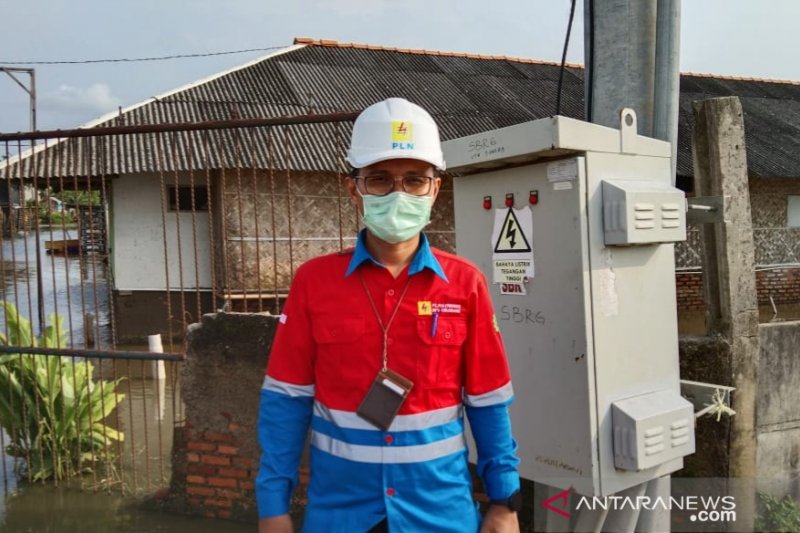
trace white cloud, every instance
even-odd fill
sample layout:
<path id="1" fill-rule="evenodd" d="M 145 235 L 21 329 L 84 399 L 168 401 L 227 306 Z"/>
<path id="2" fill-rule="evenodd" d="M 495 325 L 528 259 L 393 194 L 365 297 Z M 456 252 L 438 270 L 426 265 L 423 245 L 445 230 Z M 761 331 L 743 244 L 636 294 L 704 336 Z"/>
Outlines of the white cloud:
<path id="1" fill-rule="evenodd" d="M 113 95 L 109 86 L 104 83 L 95 83 L 86 88 L 72 86 L 64 84 L 54 91 L 47 93 L 40 99 L 41 107 L 55 111 L 89 113 L 103 114 L 117 108 L 122 102 L 119 98 Z"/>

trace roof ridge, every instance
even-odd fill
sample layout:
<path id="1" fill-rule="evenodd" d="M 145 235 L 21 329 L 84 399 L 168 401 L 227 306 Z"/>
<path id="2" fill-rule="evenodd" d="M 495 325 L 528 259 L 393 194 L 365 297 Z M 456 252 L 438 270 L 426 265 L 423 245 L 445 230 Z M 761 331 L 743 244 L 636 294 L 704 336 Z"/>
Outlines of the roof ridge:
<path id="1" fill-rule="evenodd" d="M 143 100 L 115 111 L 111 111 L 97 118 L 76 127 L 79 128 L 91 128 L 107 122 L 136 109 L 145 106 L 176 94 L 182 93 L 190 89 L 204 84 L 238 71 L 243 70 L 270 58 L 285 54 L 299 48 L 297 45 L 294 45 L 280 48 L 239 65 L 234 66 L 168 90 L 157 95 L 149 97 Z"/>
<path id="2" fill-rule="evenodd" d="M 293 44 L 298 45 L 305 45 L 326 47 L 347 48 L 364 49 L 374 51 L 385 51 L 421 55 L 425 55 L 449 57 L 458 57 L 471 59 L 492 60 L 502 60 L 520 63 L 560 66 L 560 62 L 554 61 L 539 60 L 502 55 L 492 55 L 461 52 L 452 52 L 433 50 L 392 47 L 351 42 L 347 43 L 341 43 L 335 40 L 328 40 L 324 39 L 316 40 L 312 38 L 300 37 L 295 37 Z M 565 63 L 565 66 L 573 68 L 583 68 L 583 65 L 572 63 Z"/>
<path id="3" fill-rule="evenodd" d="M 450 52 L 433 50 L 401 48 L 350 42 L 346 43 L 335 40 L 309 38 L 305 37 L 295 37 L 293 44 L 328 47 L 364 49 L 376 51 L 386 51 L 413 54 L 452 57 L 459 57 L 471 59 L 492 60 L 502 60 L 520 63 L 560 66 L 560 62 L 501 55 L 490 55 L 460 52 Z M 714 74 L 709 73 L 681 72 L 681 76 L 687 76 L 725 80 L 748 81 L 796 85 L 800 85 L 800 81 L 791 80 Z M 567 67 L 583 69 L 585 65 L 574 63 L 565 63 Z"/>
<path id="4" fill-rule="evenodd" d="M 800 81 L 795 80 L 772 78 L 766 78 L 742 76 L 716 74 L 708 73 L 686 72 L 681 72 L 681 76 L 686 76 L 702 78 L 707 78 L 723 80 L 759 82 L 781 84 L 796 85 L 800 85 Z"/>

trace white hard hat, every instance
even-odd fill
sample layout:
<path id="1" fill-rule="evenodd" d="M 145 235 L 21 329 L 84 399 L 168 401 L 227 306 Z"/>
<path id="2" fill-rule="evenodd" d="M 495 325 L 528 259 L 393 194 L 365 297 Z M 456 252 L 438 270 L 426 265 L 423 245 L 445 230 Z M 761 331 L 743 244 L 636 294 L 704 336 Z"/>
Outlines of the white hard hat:
<path id="1" fill-rule="evenodd" d="M 438 128 L 431 115 L 419 106 L 401 98 L 390 98 L 367 107 L 357 118 L 353 128 L 350 147 L 347 154 L 347 160 L 354 168 L 362 168 L 381 161 L 403 158 L 421 160 L 429 163 L 441 170 L 445 170 L 445 163 L 441 147 Z"/>

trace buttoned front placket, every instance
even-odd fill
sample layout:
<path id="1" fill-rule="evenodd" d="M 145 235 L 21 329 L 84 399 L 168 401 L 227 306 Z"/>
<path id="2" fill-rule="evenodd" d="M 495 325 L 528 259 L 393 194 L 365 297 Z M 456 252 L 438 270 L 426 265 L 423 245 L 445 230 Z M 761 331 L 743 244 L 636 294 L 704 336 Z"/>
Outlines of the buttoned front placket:
<path id="1" fill-rule="evenodd" d="M 384 320 L 389 316 L 398 304 L 398 300 L 403 292 L 404 285 L 408 282 L 408 275 L 402 275 L 395 279 L 394 279 L 387 285 L 382 287 L 384 298 L 383 312 Z M 396 335 L 391 330 L 387 339 L 387 346 L 391 349 L 396 339 Z"/>
<path id="2" fill-rule="evenodd" d="M 402 300 L 408 292 L 408 288 L 411 281 L 406 269 L 398 278 L 392 277 L 386 269 L 377 272 L 370 268 L 370 278 L 362 277 L 362 283 L 368 292 L 368 298 L 371 302 L 375 300 L 371 295 L 383 294 L 383 307 L 380 311 L 384 316 L 378 318 L 382 329 L 386 326 L 382 324 L 390 321 L 396 313 L 401 312 Z M 395 483 L 391 463 L 383 452 L 380 466 L 382 477 L 383 497 L 387 518 L 394 512 L 395 502 L 400 493 Z M 395 437 L 392 431 L 382 431 L 382 451 L 394 446 Z M 395 343 L 395 338 L 387 323 L 386 348 L 391 362 L 391 348 Z M 367 278 L 370 282 L 371 288 L 366 282 Z"/>

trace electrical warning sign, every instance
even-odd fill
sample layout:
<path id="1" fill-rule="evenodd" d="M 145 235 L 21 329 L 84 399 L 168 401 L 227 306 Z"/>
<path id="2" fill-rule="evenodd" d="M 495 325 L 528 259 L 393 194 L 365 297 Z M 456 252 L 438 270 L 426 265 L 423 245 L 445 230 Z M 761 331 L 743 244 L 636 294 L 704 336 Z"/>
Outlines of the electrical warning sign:
<path id="1" fill-rule="evenodd" d="M 532 214 L 530 206 L 519 209 L 495 209 L 495 220 L 491 239 L 493 268 L 493 283 L 501 285 L 501 294 L 525 295 L 524 285 L 534 276 L 533 239 L 533 229 Z"/>
<path id="2" fill-rule="evenodd" d="M 494 247 L 494 253 L 525 253 L 532 252 L 531 247 L 522 229 L 513 209 L 509 209 L 503 223 Z"/>

